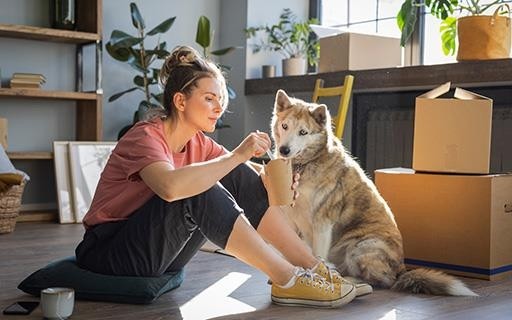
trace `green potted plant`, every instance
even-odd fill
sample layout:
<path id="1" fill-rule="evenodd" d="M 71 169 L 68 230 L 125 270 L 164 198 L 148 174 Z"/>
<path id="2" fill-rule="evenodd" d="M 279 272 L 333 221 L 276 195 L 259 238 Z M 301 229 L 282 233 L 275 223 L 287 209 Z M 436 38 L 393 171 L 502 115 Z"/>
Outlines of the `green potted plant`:
<path id="1" fill-rule="evenodd" d="M 502 0 L 481 1 L 477 0 L 405 0 L 402 5 L 397 15 L 397 24 L 402 33 L 400 45 L 405 46 L 415 29 L 417 18 L 422 7 L 429 11 L 433 16 L 441 20 L 440 33 L 442 44 L 442 49 L 445 55 L 453 55 L 457 50 L 456 39 L 458 39 L 458 49 L 457 60 L 476 60 L 485 59 L 508 58 L 510 54 L 510 18 L 499 15 L 507 11 L 510 15 L 510 10 L 507 4 L 512 1 Z M 494 14 L 489 16 L 483 14 L 494 10 Z"/>
<path id="2" fill-rule="evenodd" d="M 138 8 L 135 3 L 130 3 L 130 8 L 133 26 L 136 27 L 137 35 L 133 36 L 123 31 L 118 30 L 114 30 L 111 35 L 110 39 L 106 44 L 106 49 L 109 55 L 116 60 L 127 63 L 137 72 L 133 79 L 133 86 L 109 97 L 108 101 L 111 102 L 116 100 L 128 93 L 136 91 L 143 93 L 143 98 L 139 103 L 138 107 L 133 116 L 133 123 L 126 126 L 121 129 L 118 135 L 118 139 L 135 124 L 134 123 L 144 118 L 148 111 L 155 108 L 163 108 L 161 103 L 163 94 L 158 81 L 161 62 L 166 58 L 169 53 L 166 47 L 166 42 L 162 42 L 158 41 L 156 46 L 152 49 L 147 49 L 145 45 L 145 40 L 149 37 L 159 34 L 166 33 L 171 27 L 175 21 L 176 17 L 166 19 L 148 32 L 146 32 L 146 25 Z M 196 41 L 203 49 L 203 54 L 207 57 L 214 55 L 218 56 L 227 54 L 236 48 L 232 47 L 211 51 L 211 44 L 213 40 L 213 32 L 210 28 L 210 23 L 207 17 L 201 16 L 199 19 L 197 28 Z M 228 89 L 230 99 L 234 98 L 235 94 L 231 88 Z M 225 127 L 221 119 L 217 125 L 218 128 Z M 159 67 L 151 67 L 158 61 L 161 61 Z M 220 67 L 227 71 L 230 67 L 225 65 Z"/>
<path id="3" fill-rule="evenodd" d="M 136 30 L 137 34 L 133 36 L 121 30 L 113 30 L 110 39 L 106 44 L 106 50 L 111 57 L 119 61 L 127 63 L 137 72 L 133 79 L 133 86 L 130 88 L 115 94 L 109 97 L 108 101 L 113 102 L 129 92 L 138 91 L 143 93 L 143 99 L 139 102 L 138 109 L 134 112 L 133 123 L 142 119 L 148 110 L 161 107 L 161 100 L 162 94 L 158 85 L 159 68 L 151 67 L 154 63 L 165 58 L 169 53 L 166 48 L 166 42 L 162 42 L 158 41 L 156 46 L 152 49 L 147 49 L 145 45 L 145 41 L 148 37 L 167 32 L 171 27 L 175 21 L 176 17 L 166 19 L 148 32 L 146 32 L 146 25 L 138 8 L 135 3 L 130 3 L 130 7 L 132 23 Z M 128 125 L 119 132 L 118 138 L 119 138 L 133 125 Z"/>
<path id="4" fill-rule="evenodd" d="M 309 25 L 318 23 L 318 19 L 310 19 L 304 22 L 299 21 L 289 8 L 285 8 L 281 14 L 278 23 L 270 26 L 264 26 L 252 27 L 245 29 L 247 38 L 258 37 L 260 32 L 263 32 L 263 38 L 259 37 L 258 41 L 252 45 L 254 53 L 264 50 L 279 52 L 284 57 L 283 62 L 283 76 L 305 74 L 307 65 L 316 66 L 318 62 L 319 52 L 320 49 L 318 40 Z"/>

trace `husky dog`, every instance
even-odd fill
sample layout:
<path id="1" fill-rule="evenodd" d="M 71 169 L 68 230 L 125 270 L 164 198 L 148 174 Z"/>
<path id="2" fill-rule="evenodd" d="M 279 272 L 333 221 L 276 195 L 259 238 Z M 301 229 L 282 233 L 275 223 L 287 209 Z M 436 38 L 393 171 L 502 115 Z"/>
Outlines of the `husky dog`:
<path id="1" fill-rule="evenodd" d="M 334 136 L 331 126 L 331 118 L 326 105 L 309 103 L 290 97 L 282 90 L 277 91 L 271 126 L 272 134 L 278 156 L 291 159 L 294 172 L 300 173 L 299 196 L 294 208 L 284 208 L 285 214 L 301 237 L 311 246 L 313 253 L 333 263 L 343 276 L 348 276 L 381 288 L 390 288 L 403 291 L 441 295 L 476 295 L 461 282 L 455 278 L 441 272 L 422 268 L 407 271 L 403 262 L 402 238 L 390 209 L 374 185 L 351 155 L 345 150 L 339 139 Z"/>

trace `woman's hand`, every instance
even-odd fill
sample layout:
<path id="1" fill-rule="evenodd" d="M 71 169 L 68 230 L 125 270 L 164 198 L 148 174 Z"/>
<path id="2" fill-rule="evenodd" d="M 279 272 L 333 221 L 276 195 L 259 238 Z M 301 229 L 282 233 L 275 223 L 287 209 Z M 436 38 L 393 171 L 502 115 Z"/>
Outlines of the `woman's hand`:
<path id="1" fill-rule="evenodd" d="M 233 150 L 233 154 L 239 157 L 242 163 L 248 160 L 253 157 L 259 157 L 265 153 L 269 149 L 271 145 L 271 141 L 267 133 L 256 131 L 258 132 L 251 132 L 240 144 L 240 145 Z"/>
<path id="2" fill-rule="evenodd" d="M 290 203 L 291 207 L 295 206 L 296 199 L 298 198 L 299 194 L 298 190 L 297 190 L 299 185 L 300 175 L 299 173 L 295 173 L 294 175 L 293 173 L 293 180 L 291 186 L 292 191 L 293 189 L 293 200 L 291 204 Z M 260 172 L 260 176 L 264 185 L 265 189 L 269 192 L 271 182 L 265 172 L 264 167 Z"/>

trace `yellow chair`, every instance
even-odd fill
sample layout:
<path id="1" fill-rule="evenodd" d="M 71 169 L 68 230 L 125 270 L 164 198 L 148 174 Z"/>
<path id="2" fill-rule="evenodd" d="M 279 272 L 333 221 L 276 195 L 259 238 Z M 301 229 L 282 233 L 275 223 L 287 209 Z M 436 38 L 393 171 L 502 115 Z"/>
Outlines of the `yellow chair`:
<path id="1" fill-rule="evenodd" d="M 340 96 L 340 100 L 338 109 L 337 114 L 333 119 L 333 123 L 335 127 L 335 135 L 341 140 L 343 135 L 344 127 L 348 109 L 353 86 L 354 76 L 348 75 L 344 77 L 344 82 L 342 86 L 330 87 L 324 87 L 324 79 L 317 79 L 315 85 L 313 96 L 313 102 L 318 103 L 319 97 L 327 97 Z"/>

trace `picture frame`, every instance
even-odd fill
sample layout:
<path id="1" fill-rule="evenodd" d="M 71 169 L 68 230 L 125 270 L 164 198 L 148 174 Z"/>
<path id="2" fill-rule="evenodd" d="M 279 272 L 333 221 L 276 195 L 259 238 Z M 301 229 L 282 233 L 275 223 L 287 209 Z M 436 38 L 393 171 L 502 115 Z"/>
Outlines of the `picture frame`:
<path id="1" fill-rule="evenodd" d="M 54 141 L 53 146 L 54 157 L 55 175 L 57 192 L 57 196 L 59 216 L 59 221 L 61 224 L 66 223 L 75 223 L 75 216 L 73 206 L 73 201 L 71 181 L 71 177 L 69 155 L 69 141 Z"/>
<path id="2" fill-rule="evenodd" d="M 116 145 L 116 142 L 93 142 L 73 141 L 69 143 L 69 154 L 72 190 L 73 195 L 72 199 L 75 222 L 82 222 L 83 218 L 89 209 L 91 203 L 102 172 L 112 152 Z"/>

